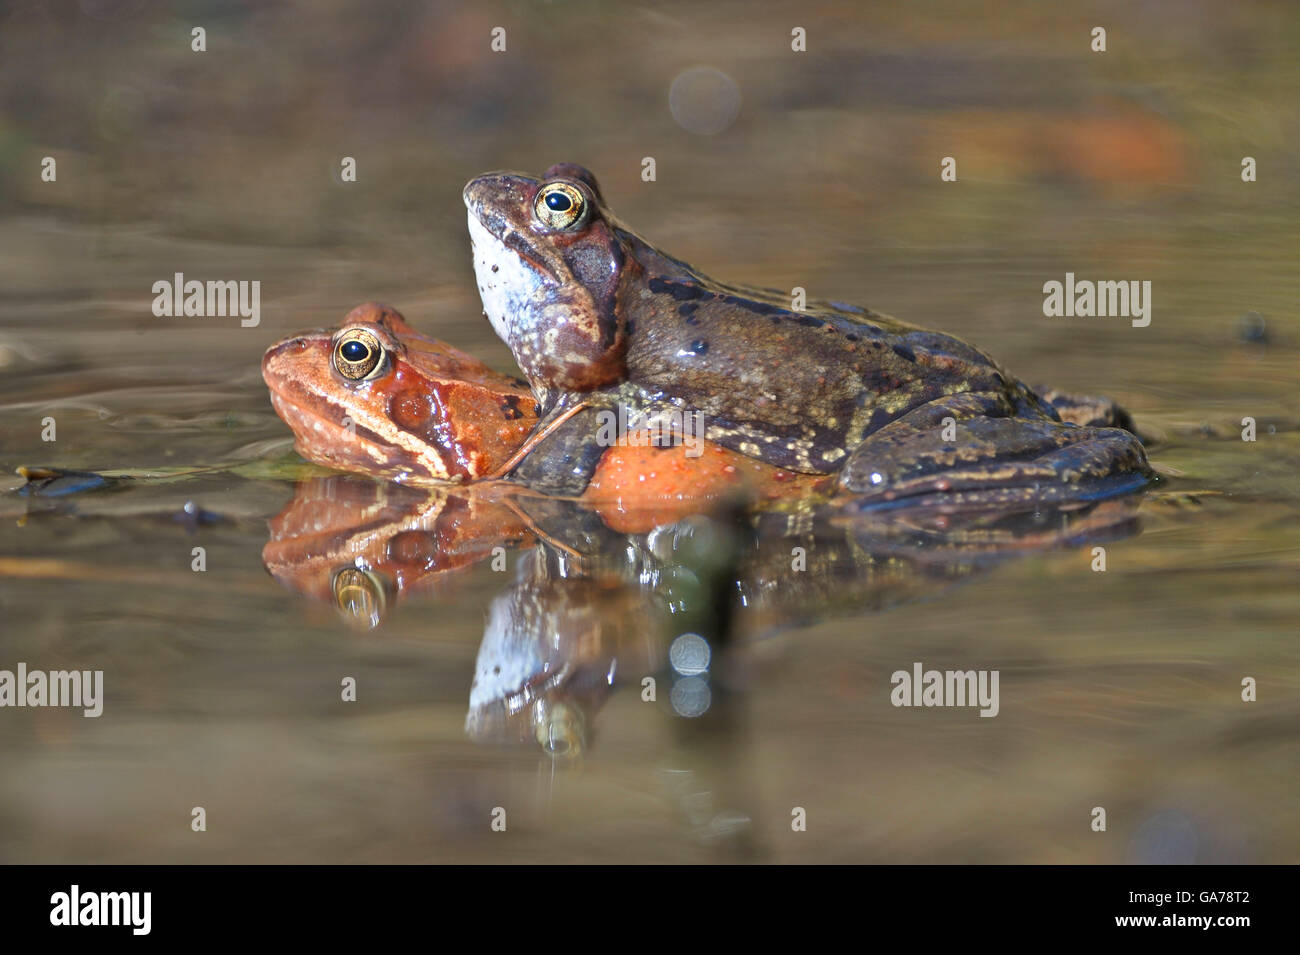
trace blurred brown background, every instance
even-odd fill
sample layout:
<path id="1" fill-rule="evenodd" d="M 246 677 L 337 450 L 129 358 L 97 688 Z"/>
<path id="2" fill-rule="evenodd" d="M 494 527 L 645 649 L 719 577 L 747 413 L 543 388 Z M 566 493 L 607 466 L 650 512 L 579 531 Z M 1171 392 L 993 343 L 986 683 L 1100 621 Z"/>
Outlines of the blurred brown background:
<path id="1" fill-rule="evenodd" d="M 0 200 L 6 309 L 77 289 L 95 294 L 97 326 L 109 321 L 163 338 L 159 347 L 201 374 L 226 357 L 192 347 L 194 323 L 159 324 L 147 310 L 150 283 L 179 269 L 200 277 L 261 278 L 268 328 L 231 337 L 242 363 L 281 329 L 328 322 L 368 296 L 392 301 L 423 326 L 508 361 L 478 314 L 468 263 L 460 185 L 487 168 L 541 169 L 558 160 L 582 161 L 597 173 L 616 212 L 663 247 L 719 277 L 855 301 L 970 337 L 1032 378 L 1024 357 L 1047 347 L 1063 365 L 1086 348 L 1086 367 L 1041 370 L 1096 388 L 1096 354 L 1141 351 L 1165 369 L 1208 356 L 1179 350 L 1194 341 L 1212 345 L 1247 310 L 1287 324 L 1294 319 L 1297 196 L 1297 16 L 1293 3 L 949 3 L 929 5 L 533 2 L 504 3 L 173 3 L 85 0 L 79 3 L 10 2 L 0 22 Z M 1139 333 L 1113 321 L 1044 321 L 1041 284 L 1065 273 L 1152 279 L 1157 293 L 1154 326 Z M 673 80 L 694 67 L 720 72 L 733 82 L 741 103 L 733 124 L 715 136 L 688 132 L 668 108 Z M 682 121 L 726 110 L 705 79 Z M 1258 159 L 1260 182 L 1245 186 L 1238 177 L 1243 154 Z M 939 183 L 939 159 L 957 158 L 959 183 Z M 1142 378 L 1119 371 L 1101 385 L 1126 392 Z M 58 159 L 58 184 L 39 181 L 42 156 Z M 358 182 L 338 182 L 341 157 L 357 158 Z M 1108 28 L 1108 52 L 1089 50 L 1094 25 Z M 791 27 L 807 29 L 808 53 L 790 51 Z M 192 27 L 207 29 L 207 53 L 190 51 Z M 657 159 L 658 182 L 640 181 L 644 156 Z M 489 50 L 493 27 L 506 28 L 506 52 Z"/>

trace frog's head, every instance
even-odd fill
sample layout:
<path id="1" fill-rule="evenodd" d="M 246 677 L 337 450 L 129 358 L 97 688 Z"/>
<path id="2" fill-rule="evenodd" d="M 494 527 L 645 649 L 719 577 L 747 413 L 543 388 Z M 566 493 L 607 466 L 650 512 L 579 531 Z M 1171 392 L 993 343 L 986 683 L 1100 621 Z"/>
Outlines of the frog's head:
<path id="1" fill-rule="evenodd" d="M 516 450 L 536 422 L 536 402 L 522 381 L 492 371 L 478 360 L 442 342 L 419 335 L 393 308 L 368 302 L 352 310 L 338 329 L 303 333 L 274 344 L 263 357 L 262 370 L 275 410 L 294 432 L 297 452 L 313 462 L 344 470 L 358 470 L 402 480 L 464 481 L 489 474 Z"/>
<path id="2" fill-rule="evenodd" d="M 625 330 L 616 301 L 628 267 L 636 268 L 635 261 L 626 255 L 625 238 L 606 208 L 594 176 L 580 165 L 561 164 L 550 167 L 541 179 L 505 172 L 485 174 L 470 181 L 464 189 L 476 276 L 485 311 L 496 333 L 506 342 L 535 390 L 544 395 L 553 389 L 585 391 L 616 382 L 622 377 Z"/>

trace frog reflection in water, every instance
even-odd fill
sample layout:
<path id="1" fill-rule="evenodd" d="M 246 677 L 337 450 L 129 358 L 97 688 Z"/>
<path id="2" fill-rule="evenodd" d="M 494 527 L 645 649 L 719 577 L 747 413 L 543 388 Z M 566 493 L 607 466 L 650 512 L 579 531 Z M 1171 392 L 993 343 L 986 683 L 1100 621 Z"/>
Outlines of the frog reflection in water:
<path id="1" fill-rule="evenodd" d="M 475 271 L 486 314 L 498 335 L 508 344 L 540 403 L 541 419 L 527 441 L 531 448 L 556 444 L 574 464 L 563 476 L 537 469 L 548 455 L 526 457 L 518 471 L 531 483 L 570 491 L 581 488 L 601 459 L 591 440 L 591 411 L 623 403 L 648 416 L 702 412 L 710 441 L 768 465 L 807 475 L 834 475 L 840 489 L 869 502 L 889 503 L 920 495 L 955 494 L 994 505 L 1092 500 L 1141 487 L 1152 479 L 1141 442 L 1126 429 L 1126 414 L 1111 402 L 1031 390 L 973 346 L 856 306 L 825 302 L 795 311 L 780 293 L 724 284 L 663 253 L 613 217 L 591 172 L 575 164 L 559 164 L 539 178 L 496 172 L 473 179 L 464 189 Z"/>
<path id="2" fill-rule="evenodd" d="M 539 495 L 494 500 L 478 486 L 429 488 L 396 485 L 357 475 L 334 475 L 301 481 L 291 501 L 272 522 L 262 557 L 265 567 L 283 586 L 331 606 L 350 626 L 364 631 L 376 628 L 405 600 L 424 597 L 459 602 L 473 566 L 493 562 L 500 590 L 485 606 L 486 620 L 469 698 L 466 729 L 475 740 L 535 744 L 554 754 L 581 755 L 603 703 L 623 684 L 637 689 L 645 675 L 662 672 L 670 626 L 682 627 L 682 606 L 696 602 L 701 562 L 682 546 L 697 540 L 702 517 L 687 517 L 645 533 L 622 532 L 584 503 Z M 1071 505 L 1011 515 L 1000 512 L 948 515 L 926 506 L 900 515 L 827 507 L 796 518 L 774 511 L 755 517 L 753 540 L 728 590 L 743 604 L 745 643 L 832 615 L 860 615 L 926 598 L 957 582 L 968 582 L 1006 560 L 1032 553 L 1112 540 L 1135 532 L 1139 502 L 1132 496 L 1084 506 Z M 789 572 L 795 549 L 808 556 L 804 572 Z M 502 547 L 512 552 L 507 564 L 495 564 Z"/>

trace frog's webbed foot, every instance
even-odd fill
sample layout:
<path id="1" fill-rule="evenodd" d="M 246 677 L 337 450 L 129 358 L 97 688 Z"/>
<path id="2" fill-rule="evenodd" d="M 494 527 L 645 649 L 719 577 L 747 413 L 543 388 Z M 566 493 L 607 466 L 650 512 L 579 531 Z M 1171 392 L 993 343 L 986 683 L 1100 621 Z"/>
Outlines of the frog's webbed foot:
<path id="1" fill-rule="evenodd" d="M 1095 500 L 1135 489 L 1149 482 L 1152 476 L 1140 441 L 1130 432 L 1116 428 L 1078 426 L 1041 417 L 1010 414 L 1002 396 L 967 393 L 929 403 L 875 431 L 855 450 L 841 472 L 839 484 L 869 506 L 934 503 L 955 507 L 995 507 Z"/>

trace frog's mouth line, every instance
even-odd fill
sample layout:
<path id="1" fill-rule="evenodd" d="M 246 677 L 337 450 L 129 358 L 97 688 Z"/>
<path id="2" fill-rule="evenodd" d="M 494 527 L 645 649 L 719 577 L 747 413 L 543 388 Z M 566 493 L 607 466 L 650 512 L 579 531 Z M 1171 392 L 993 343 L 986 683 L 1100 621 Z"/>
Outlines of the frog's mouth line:
<path id="1" fill-rule="evenodd" d="M 436 480 L 448 480 L 447 475 L 416 448 L 413 453 L 390 438 L 354 421 L 350 429 L 340 423 L 352 413 L 319 394 L 310 396 L 318 405 L 323 404 L 334 413 L 323 413 L 315 407 L 292 397 L 281 390 L 270 389 L 270 398 L 277 415 L 290 427 L 295 439 L 295 448 L 299 454 L 311 461 L 348 470 L 356 470 L 356 459 L 363 455 L 371 461 L 375 469 L 396 473 L 402 472 Z"/>

